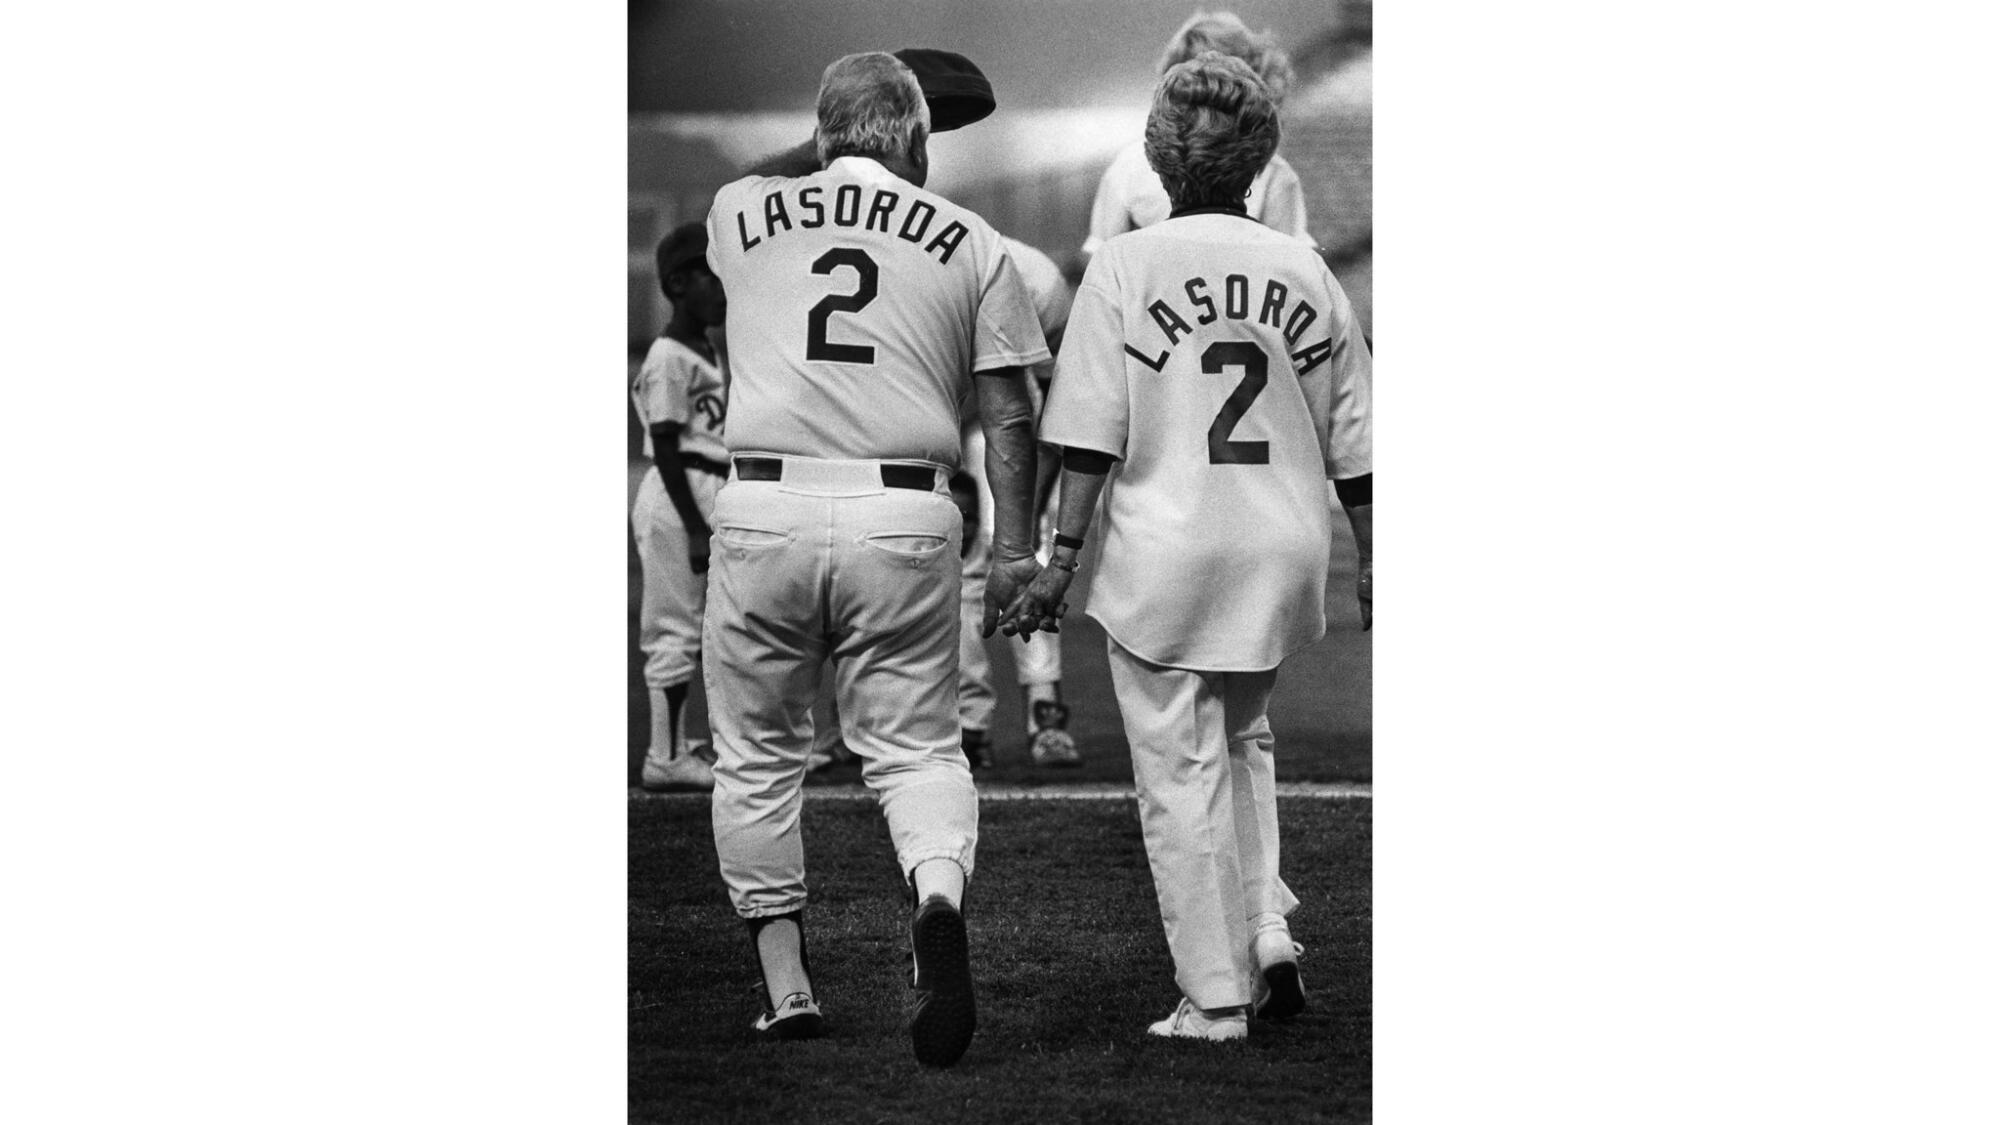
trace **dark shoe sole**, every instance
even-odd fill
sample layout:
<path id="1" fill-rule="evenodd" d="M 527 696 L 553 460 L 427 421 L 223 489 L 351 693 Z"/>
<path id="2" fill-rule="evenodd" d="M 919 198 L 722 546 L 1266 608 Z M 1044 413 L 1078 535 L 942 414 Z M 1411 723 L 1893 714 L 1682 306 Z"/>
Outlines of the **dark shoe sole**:
<path id="1" fill-rule="evenodd" d="M 809 1013 L 784 1018 L 757 1032 L 760 1038 L 772 1040 L 799 1040 L 821 1038 L 825 1033 L 823 1015 Z"/>
<path id="2" fill-rule="evenodd" d="M 913 924 L 913 942 L 920 992 L 918 1007 L 909 1027 L 915 1056 L 922 1065 L 950 1067 L 965 1054 L 977 1025 L 965 925 L 962 915 L 942 899 L 930 899 L 920 908 Z"/>
<path id="3" fill-rule="evenodd" d="M 1307 1006 L 1296 962 L 1281 962 L 1264 970 L 1263 975 L 1269 994 L 1264 1004 L 1256 1013 L 1259 1018 L 1274 1020 L 1286 1020 L 1301 1014 Z"/>

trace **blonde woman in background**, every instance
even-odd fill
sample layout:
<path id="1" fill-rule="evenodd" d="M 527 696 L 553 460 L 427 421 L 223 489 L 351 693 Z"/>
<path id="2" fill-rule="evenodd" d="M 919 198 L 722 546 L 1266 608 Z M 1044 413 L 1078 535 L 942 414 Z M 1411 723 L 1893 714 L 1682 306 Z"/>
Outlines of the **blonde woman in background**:
<path id="1" fill-rule="evenodd" d="M 1161 74 L 1207 50 L 1241 59 L 1263 82 L 1274 106 L 1281 106 L 1294 75 L 1289 60 L 1269 32 L 1253 33 L 1235 13 L 1197 11 L 1169 39 L 1159 67 Z M 1094 255 L 1104 241 L 1119 234 L 1148 227 L 1167 218 L 1172 209 L 1168 194 L 1146 159 L 1143 141 L 1136 141 L 1118 153 L 1102 177 L 1093 205 L 1089 234 L 1081 249 L 1086 257 Z M 1255 179 L 1244 202 L 1249 217 L 1279 232 L 1310 243 L 1303 191 L 1298 175 L 1282 156 L 1275 155 Z"/>

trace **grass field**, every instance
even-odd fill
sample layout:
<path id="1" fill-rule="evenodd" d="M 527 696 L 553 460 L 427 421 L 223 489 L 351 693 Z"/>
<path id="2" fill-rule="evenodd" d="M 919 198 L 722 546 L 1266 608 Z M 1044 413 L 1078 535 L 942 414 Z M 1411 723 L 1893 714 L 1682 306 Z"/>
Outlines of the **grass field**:
<path id="1" fill-rule="evenodd" d="M 1292 919 L 1312 1008 L 1288 1025 L 1256 1023 L 1248 1042 L 1224 1044 L 1152 1040 L 1142 1032 L 1179 1000 L 1132 800 L 1028 800 L 983 802 L 978 872 L 966 903 L 980 1014 L 980 1029 L 965 1059 L 949 1071 L 925 1071 L 913 1061 L 903 1021 L 909 996 L 907 909 L 884 823 L 871 800 L 808 800 L 804 812 L 813 902 L 806 915 L 816 987 L 832 1033 L 824 1041 L 778 1044 L 756 1042 L 748 1027 L 759 1009 L 754 957 L 717 874 L 705 801 L 637 796 L 629 803 L 629 1099 L 633 1122 L 769 1121 L 1009 1122 L 1367 1121 L 1371 1110 L 1370 800 L 1282 799 L 1286 876 L 1303 903 Z"/>
<path id="2" fill-rule="evenodd" d="M 978 872 L 967 901 L 981 1029 L 965 1059 L 949 1072 L 926 1072 L 913 1061 L 905 1027 L 909 969 L 906 905 L 886 827 L 873 801 L 824 793 L 804 807 L 811 903 L 806 917 L 817 990 L 832 1030 L 828 1040 L 789 1044 L 757 1043 L 748 1027 L 760 1009 L 754 956 L 718 875 L 706 802 L 698 797 L 651 797 L 636 788 L 650 720 L 637 645 L 637 555 L 629 556 L 628 689 L 629 1104 L 632 1122 L 766 1121 L 993 1122 L 1369 1121 L 1371 1109 L 1370 799 L 1281 798 L 1285 877 L 1303 902 L 1291 925 L 1308 950 L 1301 966 L 1313 1008 L 1289 1025 L 1256 1024 L 1249 1042 L 1223 1045 L 1149 1040 L 1143 1028 L 1179 1001 L 1132 799 L 982 801 Z M 1370 642 L 1352 602 L 1354 548 L 1341 523 L 1329 581 L 1329 636 L 1284 665 L 1271 705 L 1280 781 L 1371 781 Z M 1129 753 L 1110 683 L 1103 630 L 1075 612 L 1062 637 L 1066 693 L 1085 766 L 1061 771 L 1031 765 L 1007 641 L 990 642 L 1000 703 L 994 725 L 997 767 L 978 779 L 1034 787 L 1132 780 Z M 859 766 L 844 765 L 811 776 L 812 787 L 858 784 Z M 1071 603 L 1083 605 L 1094 571 L 1088 556 Z M 707 728 L 699 689 L 689 716 L 696 738 Z"/>

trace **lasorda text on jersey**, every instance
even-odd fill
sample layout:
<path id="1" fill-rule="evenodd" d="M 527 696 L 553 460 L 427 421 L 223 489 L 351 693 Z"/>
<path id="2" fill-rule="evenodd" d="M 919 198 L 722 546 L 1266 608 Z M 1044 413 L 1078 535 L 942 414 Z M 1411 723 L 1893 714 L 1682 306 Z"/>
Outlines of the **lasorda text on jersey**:
<path id="1" fill-rule="evenodd" d="M 1246 274 L 1228 274 L 1219 286 L 1223 299 L 1219 311 L 1210 280 L 1202 277 L 1188 278 L 1183 285 L 1188 311 L 1196 324 L 1207 325 L 1223 318 L 1239 321 L 1250 320 L 1252 286 Z M 1319 312 L 1301 298 L 1287 315 L 1286 310 L 1290 297 L 1288 286 L 1274 279 L 1266 281 L 1255 322 L 1280 330 L 1289 348 L 1295 348 L 1309 326 L 1319 317 Z M 1127 341 L 1126 351 L 1156 372 L 1162 370 L 1173 348 L 1186 336 L 1193 334 L 1193 328 L 1165 298 L 1152 300 L 1147 307 L 1153 323 L 1166 339 L 1166 347 L 1155 356 L 1135 348 L 1134 343 L 1156 346 L 1149 333 L 1146 340 Z M 1331 356 L 1333 343 L 1328 338 L 1290 355 L 1297 370 L 1302 373 Z"/>
<path id="2" fill-rule="evenodd" d="M 884 188 L 876 188 L 864 210 L 862 186 L 850 183 L 838 186 L 829 209 L 823 184 L 768 192 L 763 198 L 762 235 L 752 236 L 746 211 L 737 211 L 736 221 L 743 250 L 746 254 L 769 238 L 774 238 L 793 229 L 792 209 L 798 210 L 797 226 L 802 229 L 815 229 L 828 225 L 892 234 L 910 243 L 922 243 L 938 213 L 932 204 L 917 198 L 898 219 L 897 214 L 903 203 L 903 194 Z M 921 247 L 936 256 L 939 263 L 945 265 L 969 232 L 964 224 L 953 219 Z M 787 195 L 793 196 L 792 206 L 787 206 Z"/>

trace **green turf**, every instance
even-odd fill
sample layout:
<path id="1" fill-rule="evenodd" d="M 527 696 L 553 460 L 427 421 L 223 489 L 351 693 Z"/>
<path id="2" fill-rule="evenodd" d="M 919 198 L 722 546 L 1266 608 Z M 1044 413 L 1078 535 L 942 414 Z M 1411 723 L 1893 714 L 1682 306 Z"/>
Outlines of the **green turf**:
<path id="1" fill-rule="evenodd" d="M 810 801 L 804 814 L 813 901 L 806 918 L 817 990 L 832 1031 L 828 1040 L 782 1044 L 758 1043 L 748 1029 L 759 1008 L 751 949 L 717 873 L 705 802 L 637 797 L 629 803 L 629 1097 L 633 1122 L 745 1121 L 996 1122 L 1367 1121 L 1370 1116 L 1370 801 L 1282 799 L 1286 878 L 1301 900 L 1292 931 L 1308 948 L 1302 964 L 1312 1009 L 1288 1025 L 1256 1023 L 1248 1043 L 1216 1044 L 1151 1040 L 1143 1028 L 1178 1002 L 1133 801 L 1011 801 L 983 803 L 978 872 L 967 902 L 981 1026 L 968 1055 L 951 1071 L 926 1071 L 913 1061 L 903 1022 L 909 996 L 907 910 L 883 819 L 871 801 Z"/>
<path id="2" fill-rule="evenodd" d="M 1338 519 L 1328 593 L 1329 633 L 1324 639 L 1283 664 L 1269 710 L 1277 743 L 1277 770 L 1280 781 L 1365 782 L 1372 779 L 1372 637 L 1362 631 L 1353 599 L 1354 547 L 1344 521 Z M 1076 612 L 1062 635 L 1065 695 L 1072 708 L 1071 729 L 1086 760 L 1082 768 L 1061 770 L 1034 766 L 1028 758 L 1024 713 L 1007 646 L 1022 643 L 998 638 L 989 643 L 999 701 L 993 726 L 996 769 L 981 778 L 1031 785 L 1080 781 L 1131 781 L 1129 750 L 1111 686 L 1104 634 L 1095 622 Z M 641 675 L 642 659 L 637 647 L 638 574 L 636 552 L 629 552 L 628 681 L 628 783 L 635 785 L 650 732 L 649 711 Z M 859 768 L 851 766 L 814 779 L 817 784 L 858 782 Z M 1094 569 L 1087 558 L 1071 603 L 1084 606 Z M 689 727 L 700 738 L 707 727 L 698 689 Z M 1050 643 L 1044 636 L 1028 643 Z"/>

